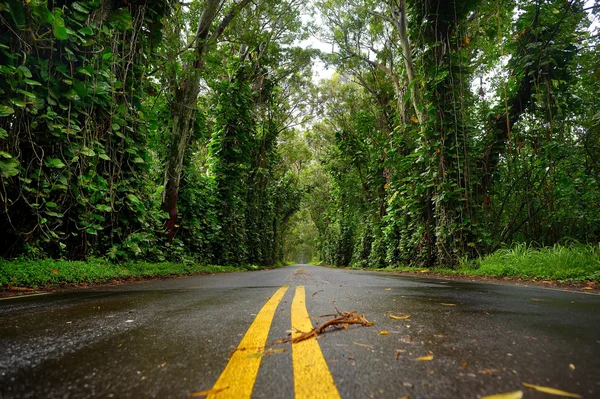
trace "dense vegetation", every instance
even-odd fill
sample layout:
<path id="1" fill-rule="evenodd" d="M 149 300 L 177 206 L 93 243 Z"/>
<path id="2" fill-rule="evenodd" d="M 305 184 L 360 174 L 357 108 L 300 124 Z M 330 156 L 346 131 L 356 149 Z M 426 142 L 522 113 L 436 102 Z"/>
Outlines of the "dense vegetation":
<path id="1" fill-rule="evenodd" d="M 180 262 L 225 265 L 275 265 L 286 258 L 302 261 L 318 259 L 331 265 L 379 267 L 405 265 L 456 267 L 514 244 L 537 248 L 573 243 L 596 245 L 600 240 L 600 46 L 598 28 L 590 25 L 600 12 L 599 2 L 576 0 L 326 0 L 310 4 L 296 0 L 191 0 L 82 0 L 74 2 L 43 0 L 0 0 L 0 256 L 6 259 L 107 259 L 113 262 Z M 336 71 L 331 78 L 314 84 L 310 67 L 319 58 Z M 300 44 L 310 32 L 333 50 L 321 53 Z M 320 17 L 321 23 L 302 24 L 310 10 Z M 590 247 L 592 270 L 598 261 L 597 247 Z"/>
<path id="2" fill-rule="evenodd" d="M 326 57 L 338 73 L 319 87 L 319 113 L 324 115 L 305 135 L 315 160 L 304 173 L 309 194 L 305 206 L 312 217 L 298 220 L 316 231 L 316 241 L 304 240 L 301 245 L 312 245 L 312 256 L 330 264 L 374 267 L 408 265 L 456 267 L 474 258 L 490 254 L 503 247 L 523 243 L 530 248 L 574 243 L 594 244 L 600 240 L 600 101 L 600 68 L 598 29 L 589 27 L 591 20 L 598 17 L 598 3 L 575 1 L 436 1 L 332 1 L 316 2 L 323 19 L 322 37 L 333 44 L 334 51 Z M 592 260 L 598 270 L 600 259 Z"/>
<path id="3" fill-rule="evenodd" d="M 302 89 L 310 80 L 311 52 L 292 45 L 302 34 L 298 1 L 282 1 L 263 4 L 210 1 L 185 4 L 164 0 L 147 1 L 85 0 L 75 2 L 10 0 L 1 2 L 0 53 L 0 149 L 1 193 L 0 240 L 3 257 L 49 257 L 73 259 L 102 256 L 117 261 L 136 259 L 159 261 L 194 260 L 205 263 L 234 265 L 251 264 L 270 265 L 282 260 L 282 243 L 286 222 L 299 205 L 300 193 L 296 177 L 282 161 L 276 137 L 292 123 L 292 110 L 303 104 Z"/>

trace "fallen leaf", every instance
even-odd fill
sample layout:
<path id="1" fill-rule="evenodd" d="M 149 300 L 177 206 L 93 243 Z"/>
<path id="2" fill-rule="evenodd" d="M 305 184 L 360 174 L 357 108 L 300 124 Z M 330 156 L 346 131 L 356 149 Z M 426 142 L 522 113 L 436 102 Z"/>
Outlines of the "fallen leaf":
<path id="1" fill-rule="evenodd" d="M 456 304 L 452 303 L 441 303 L 441 305 L 446 306 L 451 306 L 449 307 L 456 306 Z"/>
<path id="2" fill-rule="evenodd" d="M 53 271 L 52 269 L 52 273 L 56 275 L 59 274 L 59 270 L 58 269 L 54 269 Z"/>
<path id="3" fill-rule="evenodd" d="M 389 331 L 385 330 L 381 330 L 379 333 L 379 335 L 389 335 Z"/>
<path id="4" fill-rule="evenodd" d="M 429 272 L 429 269 L 424 269 L 420 270 L 420 273 L 425 273 Z"/>
<path id="5" fill-rule="evenodd" d="M 393 289 L 389 288 L 385 288 L 384 290 L 388 291 Z"/>
<path id="6" fill-rule="evenodd" d="M 468 363 L 466 361 L 462 361 L 461 366 L 462 369 L 466 369 L 468 367 Z"/>
<path id="7" fill-rule="evenodd" d="M 395 355 L 395 359 L 398 360 L 401 354 L 406 352 L 405 350 L 397 349 Z"/>
<path id="8" fill-rule="evenodd" d="M 577 398 L 582 398 L 582 396 L 578 394 L 574 393 L 571 393 L 557 389 L 548 387 L 541 386 L 530 384 L 523 382 L 522 385 L 526 387 L 531 388 L 540 392 L 542 392 L 554 395 L 566 397 Z"/>
<path id="9" fill-rule="evenodd" d="M 584 290 L 591 290 L 594 288 L 587 286 L 580 289 Z"/>
<path id="10" fill-rule="evenodd" d="M 411 315 L 406 315 L 398 316 L 387 313 L 388 317 L 395 320 L 405 320 L 409 318 L 410 316 Z"/>
<path id="11" fill-rule="evenodd" d="M 479 370 L 478 373 L 484 375 L 488 375 L 500 372 L 502 370 L 496 369 L 482 369 L 484 370 Z"/>
<path id="12" fill-rule="evenodd" d="M 575 370 L 575 366 L 573 364 L 569 364 L 569 368 L 572 370 Z"/>
<path id="13" fill-rule="evenodd" d="M 373 348 L 373 345 L 359 343 L 357 342 L 352 342 L 356 345 L 362 347 L 369 348 Z"/>
<path id="14" fill-rule="evenodd" d="M 412 360 L 419 361 L 428 361 L 432 360 L 434 356 L 432 355 L 428 355 L 426 356 L 422 356 L 414 359 Z"/>
<path id="15" fill-rule="evenodd" d="M 189 397 L 200 397 L 218 393 L 223 391 L 229 388 L 229 386 L 221 388 L 214 388 L 202 391 L 194 392 L 189 394 Z"/>
<path id="16" fill-rule="evenodd" d="M 512 391 L 514 392 L 509 392 L 505 393 L 495 394 L 482 397 L 481 399 L 520 399 L 524 396 L 522 391 Z"/>

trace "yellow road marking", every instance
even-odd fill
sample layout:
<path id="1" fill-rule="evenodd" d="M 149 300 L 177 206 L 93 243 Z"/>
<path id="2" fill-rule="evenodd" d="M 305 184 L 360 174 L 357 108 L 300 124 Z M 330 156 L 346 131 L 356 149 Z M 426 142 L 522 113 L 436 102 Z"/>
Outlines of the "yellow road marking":
<path id="1" fill-rule="evenodd" d="M 230 398 L 235 399 L 250 398 L 259 368 L 261 361 L 261 356 L 252 356 L 253 354 L 261 353 L 265 345 L 273 318 L 277 307 L 289 286 L 285 286 L 278 289 L 276 293 L 270 298 L 260 311 L 251 325 L 217 381 L 212 389 L 213 393 L 208 396 L 209 399 L 219 399 Z"/>
<path id="2" fill-rule="evenodd" d="M 316 339 L 309 339 L 293 344 L 292 345 L 292 355 L 294 378 L 294 387 L 295 399 L 329 399 L 340 398 L 339 394 L 318 343 Z M 313 329 L 305 303 L 305 290 L 303 286 L 297 286 L 294 298 L 292 304 L 291 321 L 293 329 L 303 332 L 307 332 Z M 293 334 L 294 338 L 302 333 L 298 332 Z"/>

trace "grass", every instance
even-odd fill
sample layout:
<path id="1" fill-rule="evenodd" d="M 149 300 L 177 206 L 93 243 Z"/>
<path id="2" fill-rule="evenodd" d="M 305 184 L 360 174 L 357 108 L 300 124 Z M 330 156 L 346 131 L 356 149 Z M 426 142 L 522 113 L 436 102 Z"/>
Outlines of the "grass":
<path id="1" fill-rule="evenodd" d="M 593 281 L 600 280 L 600 244 L 594 245 L 579 245 L 563 246 L 559 245 L 538 249 L 533 248 L 523 243 L 510 248 L 498 250 L 494 253 L 473 262 L 463 262 L 459 270 L 471 275 L 506 277 L 519 277 L 531 279 L 540 279 L 555 280 L 560 282 L 567 281 Z"/>
<path id="2" fill-rule="evenodd" d="M 91 259 L 87 261 L 71 261 L 46 259 L 47 260 L 24 260 L 6 261 L 0 260 L 0 287 L 6 287 L 11 286 L 37 288 L 41 286 L 53 286 L 68 283 L 76 283 L 107 282 L 117 278 L 165 277 L 169 276 L 186 275 L 205 273 L 219 273 L 261 269 L 261 267 L 252 265 L 240 267 L 203 265 L 192 263 L 178 263 L 164 262 L 160 263 L 138 262 L 130 262 L 122 264 L 113 263 L 100 259 Z"/>
<path id="3" fill-rule="evenodd" d="M 446 274 L 477 276 L 520 278 L 534 280 L 552 280 L 560 282 L 573 282 L 600 281 L 600 244 L 592 245 L 573 244 L 568 246 L 556 245 L 552 247 L 538 248 L 524 244 L 516 244 L 509 248 L 501 249 L 489 255 L 473 260 L 463 260 L 457 269 L 445 268 L 416 269 L 412 267 L 395 267 L 390 270 L 412 271 L 419 270 Z"/>

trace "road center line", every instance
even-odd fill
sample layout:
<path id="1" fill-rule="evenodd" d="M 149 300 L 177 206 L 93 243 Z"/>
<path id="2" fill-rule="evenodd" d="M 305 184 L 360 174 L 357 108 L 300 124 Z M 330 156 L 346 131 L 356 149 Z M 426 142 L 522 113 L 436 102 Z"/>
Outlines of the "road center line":
<path id="1" fill-rule="evenodd" d="M 209 399 L 217 399 L 230 398 L 235 399 L 250 398 L 259 368 L 261 361 L 261 356 L 252 356 L 253 354 L 262 352 L 266 342 L 271 325 L 276 309 L 288 288 L 288 286 L 283 286 L 277 290 L 275 294 L 270 298 L 260 311 L 251 325 L 214 386 L 212 390 L 214 393 L 208 396 Z"/>
<path id="2" fill-rule="evenodd" d="M 316 339 L 311 338 L 297 343 L 292 344 L 292 355 L 294 378 L 294 387 L 295 399 L 331 399 L 340 398 L 337 388 L 321 351 L 319 344 Z M 297 286 L 292 305 L 291 318 L 292 328 L 301 332 L 293 333 L 293 337 L 300 335 L 303 332 L 311 331 L 313 327 L 305 304 L 305 290 L 303 286 Z"/>

